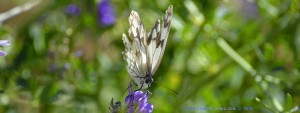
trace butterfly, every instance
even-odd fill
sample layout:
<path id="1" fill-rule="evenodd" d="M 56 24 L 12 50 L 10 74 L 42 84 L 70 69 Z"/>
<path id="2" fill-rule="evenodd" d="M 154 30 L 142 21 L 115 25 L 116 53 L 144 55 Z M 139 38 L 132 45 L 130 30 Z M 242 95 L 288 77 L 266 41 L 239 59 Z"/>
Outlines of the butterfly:
<path id="1" fill-rule="evenodd" d="M 122 39 L 125 46 L 125 51 L 122 52 L 124 60 L 127 62 L 127 70 L 134 83 L 138 86 L 138 90 L 142 89 L 146 89 L 151 86 L 151 84 L 153 81 L 153 77 L 159 66 L 162 59 L 167 42 L 170 29 L 172 14 L 173 16 L 173 7 L 172 5 L 168 7 L 165 15 L 162 20 L 162 26 L 159 19 L 155 22 L 154 26 L 151 28 L 150 32 L 146 33 L 143 23 L 140 19 L 139 15 L 136 11 L 132 11 L 129 17 L 129 22 L 130 26 L 129 31 L 130 41 L 127 37 L 123 32 Z"/>

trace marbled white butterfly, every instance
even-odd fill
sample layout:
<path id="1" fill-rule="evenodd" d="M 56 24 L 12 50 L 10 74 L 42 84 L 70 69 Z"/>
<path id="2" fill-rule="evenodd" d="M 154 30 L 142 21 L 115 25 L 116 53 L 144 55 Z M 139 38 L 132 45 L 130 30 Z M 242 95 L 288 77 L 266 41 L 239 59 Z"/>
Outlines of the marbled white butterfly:
<path id="1" fill-rule="evenodd" d="M 130 27 L 129 31 L 130 41 L 127 37 L 123 32 L 122 39 L 125 46 L 125 51 L 122 52 L 125 61 L 127 61 L 127 70 L 134 83 L 138 86 L 138 90 L 145 89 L 149 87 L 153 81 L 153 77 L 156 71 L 159 66 L 163 56 L 167 41 L 171 23 L 171 19 L 173 14 L 173 6 L 171 5 L 167 9 L 162 21 L 162 25 L 161 26 L 159 18 L 154 25 L 149 33 L 147 33 L 141 20 L 140 19 L 139 15 L 136 11 L 132 11 L 129 17 L 129 21 Z"/>

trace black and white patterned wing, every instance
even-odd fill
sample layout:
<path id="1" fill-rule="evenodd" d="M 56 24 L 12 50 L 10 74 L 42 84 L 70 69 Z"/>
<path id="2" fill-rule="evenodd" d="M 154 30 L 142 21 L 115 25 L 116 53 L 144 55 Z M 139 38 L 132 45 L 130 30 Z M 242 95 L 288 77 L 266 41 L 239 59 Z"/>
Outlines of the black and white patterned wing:
<path id="1" fill-rule="evenodd" d="M 146 75 L 147 67 L 147 63 L 146 36 L 146 32 L 144 28 L 143 24 L 139 17 L 138 13 L 134 11 L 132 11 L 129 17 L 129 25 L 130 23 L 129 35 L 131 39 L 129 40 L 125 34 L 123 32 L 123 42 L 125 45 L 125 51 L 123 52 L 124 60 L 126 60 L 128 64 L 127 66 L 127 70 L 129 73 L 131 77 L 136 84 L 140 85 L 140 78 L 145 76 Z"/>
<path id="2" fill-rule="evenodd" d="M 127 62 L 127 70 L 129 74 L 132 77 L 130 78 L 135 78 L 141 76 L 142 74 L 140 73 L 142 73 L 139 68 L 140 66 L 139 57 L 134 53 L 136 52 L 132 51 L 134 45 L 130 42 L 125 34 L 123 34 L 123 42 L 125 45 L 125 50 L 126 51 L 122 52 L 124 60 Z M 137 82 L 136 84 L 138 84 Z"/>
<path id="3" fill-rule="evenodd" d="M 151 30 L 148 34 L 147 45 L 147 55 L 148 63 L 147 61 L 148 67 L 147 67 L 150 71 L 153 76 L 159 66 L 162 59 L 167 42 L 170 29 L 172 15 L 173 15 L 173 5 L 169 6 L 164 17 L 163 18 L 162 23 L 162 27 L 160 24 L 160 20 L 157 20 L 155 24 Z"/>

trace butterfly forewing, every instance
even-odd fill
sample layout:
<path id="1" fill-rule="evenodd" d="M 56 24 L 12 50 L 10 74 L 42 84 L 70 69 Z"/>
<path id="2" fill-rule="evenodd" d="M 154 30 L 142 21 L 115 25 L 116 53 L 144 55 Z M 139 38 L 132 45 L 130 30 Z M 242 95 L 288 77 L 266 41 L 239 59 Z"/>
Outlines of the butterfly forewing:
<path id="1" fill-rule="evenodd" d="M 165 15 L 163 19 L 163 22 L 161 27 L 161 31 L 159 32 L 158 32 L 160 36 L 158 37 L 160 38 L 156 39 L 156 50 L 153 55 L 152 68 L 151 73 L 153 73 L 154 74 L 159 66 L 163 56 L 167 41 L 170 29 L 172 14 L 173 16 L 173 7 L 171 6 L 169 6 L 168 10 L 167 10 Z"/>
<path id="2" fill-rule="evenodd" d="M 134 11 L 132 11 L 130 16 L 129 19 L 130 27 L 129 34 L 131 34 L 131 38 L 133 38 L 133 44 L 135 45 L 132 49 L 131 51 L 134 52 L 135 56 L 138 57 L 138 61 L 136 62 L 138 66 L 138 67 L 142 74 L 146 74 L 146 66 L 147 61 L 146 44 L 144 43 L 146 39 L 146 32 L 144 28 L 143 24 L 139 17 L 138 13 Z"/>
<path id="3" fill-rule="evenodd" d="M 162 21 L 162 25 L 160 25 L 160 20 L 157 20 L 153 27 L 151 29 L 148 35 L 145 30 L 142 22 L 137 12 L 132 11 L 129 17 L 129 21 L 130 27 L 129 31 L 130 41 L 124 33 L 123 35 L 123 42 L 125 46 L 125 51 L 123 52 L 124 60 L 127 61 L 127 69 L 132 79 L 137 86 L 141 89 L 147 88 L 151 85 L 152 77 L 156 71 L 162 59 L 167 40 L 170 29 L 171 19 L 173 14 L 172 7 L 170 5 Z M 146 80 L 150 78 L 151 80 Z"/>

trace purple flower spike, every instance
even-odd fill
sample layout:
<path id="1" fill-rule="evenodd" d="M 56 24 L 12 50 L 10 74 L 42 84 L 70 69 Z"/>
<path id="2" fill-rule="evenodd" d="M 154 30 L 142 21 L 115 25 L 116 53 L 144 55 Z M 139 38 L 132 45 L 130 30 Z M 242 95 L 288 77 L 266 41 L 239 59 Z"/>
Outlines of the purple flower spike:
<path id="1" fill-rule="evenodd" d="M 72 4 L 68 5 L 65 9 L 65 11 L 68 15 L 69 14 L 77 16 L 79 15 L 81 11 L 80 10 L 78 6 L 74 4 Z"/>
<path id="2" fill-rule="evenodd" d="M 125 98 L 125 102 L 127 106 L 128 110 L 127 113 L 133 113 L 135 111 L 134 109 L 137 109 L 136 112 L 137 111 L 139 113 L 152 113 L 152 112 L 154 108 L 154 106 L 152 104 L 148 103 L 148 94 L 147 92 L 137 91 L 133 92 L 132 89 L 131 83 L 129 86 L 129 95 Z M 136 108 L 135 107 L 135 105 L 138 105 L 138 107 Z"/>
<path id="3" fill-rule="evenodd" d="M 115 15 L 113 9 L 110 4 L 110 1 L 108 0 L 102 0 L 102 1 L 98 3 L 97 8 L 98 23 L 101 25 L 105 26 L 109 26 L 115 23 L 116 20 Z"/>
<path id="4" fill-rule="evenodd" d="M 6 40 L 0 40 L 0 46 L 9 46 L 10 45 L 10 41 Z M 0 51 L 0 56 L 6 56 L 8 54 L 6 52 L 2 51 Z"/>

